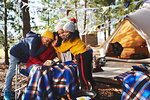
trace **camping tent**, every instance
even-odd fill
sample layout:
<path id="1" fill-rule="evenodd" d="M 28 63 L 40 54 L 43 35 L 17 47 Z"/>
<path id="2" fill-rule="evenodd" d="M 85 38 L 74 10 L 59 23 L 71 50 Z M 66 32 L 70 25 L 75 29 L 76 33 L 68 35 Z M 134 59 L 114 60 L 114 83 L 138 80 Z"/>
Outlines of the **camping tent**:
<path id="1" fill-rule="evenodd" d="M 145 6 L 147 7 L 143 7 L 130 14 L 125 17 L 124 18 L 115 30 L 111 35 L 100 47 L 100 57 L 103 57 L 107 55 L 109 46 L 111 46 L 108 44 L 118 42 L 122 45 L 123 49 L 124 48 L 121 54 L 122 57 L 127 58 L 132 54 L 137 53 L 145 53 L 149 58 L 150 48 L 150 6 Z M 146 47 L 142 48 L 141 45 L 141 44 L 145 42 L 146 43 Z"/>

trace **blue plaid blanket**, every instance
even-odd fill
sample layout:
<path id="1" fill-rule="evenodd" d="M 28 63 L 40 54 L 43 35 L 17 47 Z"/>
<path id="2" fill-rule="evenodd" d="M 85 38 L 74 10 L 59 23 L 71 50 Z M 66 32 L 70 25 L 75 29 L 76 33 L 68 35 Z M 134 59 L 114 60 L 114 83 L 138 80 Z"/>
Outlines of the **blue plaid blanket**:
<path id="1" fill-rule="evenodd" d="M 68 63 L 61 63 L 61 64 L 50 67 L 45 66 L 33 65 L 33 66 L 30 72 L 29 76 L 28 85 L 25 91 L 25 93 L 23 99 L 24 100 L 32 100 L 30 99 L 43 100 L 47 99 L 50 100 L 56 100 L 58 98 L 66 95 L 66 93 L 71 95 L 72 94 L 78 91 L 78 89 L 76 85 L 77 75 L 77 66 L 74 64 L 70 62 Z"/>
<path id="2" fill-rule="evenodd" d="M 139 66 L 132 66 L 131 69 L 133 71 L 140 71 L 144 72 L 148 71 L 148 68 L 145 66 L 141 66 L 143 65 Z M 127 72 L 122 73 L 114 77 L 115 79 L 119 79 L 123 80 L 124 78 L 130 74 L 132 74 L 131 71 L 127 71 Z"/>
<path id="3" fill-rule="evenodd" d="M 132 66 L 131 70 L 143 71 L 147 71 L 149 69 L 145 66 Z"/>
<path id="4" fill-rule="evenodd" d="M 132 73 L 129 71 L 126 72 L 122 73 L 114 77 L 114 79 L 119 79 L 123 80 L 124 78 L 125 77 L 129 75 L 130 74 Z"/>
<path id="5" fill-rule="evenodd" d="M 150 80 L 149 76 L 144 73 L 140 71 L 135 71 L 135 73 L 133 74 L 128 74 L 125 78 L 124 76 L 123 83 L 123 88 L 121 100 L 149 100 L 148 98 L 150 95 Z"/>

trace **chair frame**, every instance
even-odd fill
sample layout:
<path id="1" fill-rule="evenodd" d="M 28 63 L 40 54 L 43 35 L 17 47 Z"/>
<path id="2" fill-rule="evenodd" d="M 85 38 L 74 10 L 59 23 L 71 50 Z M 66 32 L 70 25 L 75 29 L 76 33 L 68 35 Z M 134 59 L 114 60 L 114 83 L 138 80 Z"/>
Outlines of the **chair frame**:
<path id="1" fill-rule="evenodd" d="M 27 84 L 23 85 L 20 84 L 29 78 L 28 77 L 20 73 L 21 67 L 24 63 L 18 63 L 16 66 L 15 77 L 16 75 L 15 80 L 15 100 L 17 100 L 17 99 L 21 93 L 21 90 L 27 86 Z M 17 92 L 19 95 L 17 97 Z M 17 80 L 19 77 L 19 81 Z M 21 81 L 22 76 L 23 78 Z M 18 92 L 19 92 L 20 93 L 18 93 Z"/>

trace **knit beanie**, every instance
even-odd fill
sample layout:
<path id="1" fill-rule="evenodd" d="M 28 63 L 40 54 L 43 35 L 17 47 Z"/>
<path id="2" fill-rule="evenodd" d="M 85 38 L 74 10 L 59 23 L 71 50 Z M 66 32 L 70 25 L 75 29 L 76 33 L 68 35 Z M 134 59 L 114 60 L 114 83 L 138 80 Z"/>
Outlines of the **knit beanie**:
<path id="1" fill-rule="evenodd" d="M 55 28 L 55 32 L 57 32 L 61 29 L 63 29 L 64 24 L 62 22 L 58 22 L 55 27 L 54 30 Z"/>
<path id="2" fill-rule="evenodd" d="M 47 29 L 47 30 L 43 32 L 41 36 L 44 37 L 50 38 L 50 39 L 54 40 L 54 36 L 52 31 L 51 33 L 51 31 Z"/>
<path id="3" fill-rule="evenodd" d="M 70 31 L 71 32 L 75 32 L 75 24 L 76 22 L 75 17 L 73 21 L 71 18 L 70 22 L 66 23 L 63 28 L 63 30 Z"/>

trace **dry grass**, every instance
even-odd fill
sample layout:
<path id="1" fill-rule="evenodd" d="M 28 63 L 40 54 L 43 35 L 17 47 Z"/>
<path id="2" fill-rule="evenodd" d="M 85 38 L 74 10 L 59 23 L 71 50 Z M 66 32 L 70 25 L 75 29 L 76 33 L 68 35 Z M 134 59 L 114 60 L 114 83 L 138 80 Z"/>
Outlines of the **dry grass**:
<path id="1" fill-rule="evenodd" d="M 4 57 L 5 55 L 4 49 L 2 48 L 0 48 L 0 57 Z"/>
<path id="2" fill-rule="evenodd" d="M 121 98 L 121 88 L 119 88 L 116 86 L 105 84 L 97 82 L 96 82 L 98 90 L 98 92 L 97 90 L 98 95 L 96 100 L 120 100 Z M 3 85 L 4 87 L 5 77 L 8 69 L 8 65 L 2 65 L 4 64 L 0 65 L 0 95 L 2 91 Z M 14 85 L 15 85 L 13 80 L 13 84 L 12 88 L 14 89 Z M 0 96 L 0 100 L 2 99 L 1 95 Z M 25 82 L 24 84 L 26 84 Z"/>

